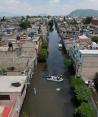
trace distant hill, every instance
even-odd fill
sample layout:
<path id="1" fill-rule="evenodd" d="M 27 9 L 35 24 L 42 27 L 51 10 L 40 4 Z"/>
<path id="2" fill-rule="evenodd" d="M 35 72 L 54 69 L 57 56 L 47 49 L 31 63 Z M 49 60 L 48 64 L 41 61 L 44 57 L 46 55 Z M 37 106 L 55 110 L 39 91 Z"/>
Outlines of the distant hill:
<path id="1" fill-rule="evenodd" d="M 98 10 L 86 9 L 77 9 L 79 10 L 75 10 L 71 12 L 68 16 L 98 16 Z"/>

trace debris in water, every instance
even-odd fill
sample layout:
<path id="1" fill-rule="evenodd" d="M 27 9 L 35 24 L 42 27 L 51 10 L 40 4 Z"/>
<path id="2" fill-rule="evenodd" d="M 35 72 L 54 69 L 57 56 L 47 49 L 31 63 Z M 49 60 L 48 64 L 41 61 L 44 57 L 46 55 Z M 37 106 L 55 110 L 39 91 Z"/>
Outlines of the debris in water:
<path id="1" fill-rule="evenodd" d="M 36 88 L 34 88 L 34 93 L 36 96 L 37 91 L 36 93 Z"/>
<path id="2" fill-rule="evenodd" d="M 60 88 L 56 88 L 56 91 L 60 91 L 61 89 Z"/>

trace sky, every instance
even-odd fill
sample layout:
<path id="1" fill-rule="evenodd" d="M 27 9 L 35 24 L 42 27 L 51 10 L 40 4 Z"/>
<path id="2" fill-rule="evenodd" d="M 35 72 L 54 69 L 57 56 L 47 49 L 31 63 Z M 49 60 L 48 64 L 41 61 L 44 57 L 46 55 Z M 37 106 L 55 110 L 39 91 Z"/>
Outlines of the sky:
<path id="1" fill-rule="evenodd" d="M 4 13 L 16 15 L 38 15 L 42 14 L 49 15 L 66 15 L 70 13 L 72 11 L 78 9 L 93 9 L 98 10 L 98 0 L 0 0 L 0 13 Z"/>

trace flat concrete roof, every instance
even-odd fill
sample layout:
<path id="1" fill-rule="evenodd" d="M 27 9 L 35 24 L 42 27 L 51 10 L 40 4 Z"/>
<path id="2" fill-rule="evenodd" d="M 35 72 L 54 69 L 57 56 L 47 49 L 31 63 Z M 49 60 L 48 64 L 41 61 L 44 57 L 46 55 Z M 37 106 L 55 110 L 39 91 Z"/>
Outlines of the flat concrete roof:
<path id="1" fill-rule="evenodd" d="M 26 81 L 27 77 L 28 76 L 0 76 L 0 93 L 16 93 L 14 92 L 18 93 L 21 92 Z M 18 82 L 22 85 L 18 87 L 16 87 L 12 86 L 11 83 L 15 83 Z"/>
<path id="2" fill-rule="evenodd" d="M 85 39 L 83 40 L 88 39 L 89 39 L 86 35 L 77 36 L 80 38 L 78 39 Z"/>
<path id="3" fill-rule="evenodd" d="M 39 36 L 33 38 L 33 42 L 36 41 L 40 40 L 39 39 Z"/>
<path id="4" fill-rule="evenodd" d="M 0 47 L 0 51 L 8 51 L 8 47 Z"/>
<path id="5" fill-rule="evenodd" d="M 98 50 L 81 50 L 79 51 L 83 54 L 89 54 L 87 55 L 91 54 L 89 55 L 93 54 L 91 55 L 98 54 Z"/>

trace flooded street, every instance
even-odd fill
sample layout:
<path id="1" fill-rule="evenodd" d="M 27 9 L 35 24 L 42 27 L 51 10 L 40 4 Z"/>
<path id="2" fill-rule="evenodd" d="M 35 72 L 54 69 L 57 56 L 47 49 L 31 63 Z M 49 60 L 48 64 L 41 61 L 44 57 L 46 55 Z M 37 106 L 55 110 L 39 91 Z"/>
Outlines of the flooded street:
<path id="1" fill-rule="evenodd" d="M 23 114 L 23 112 L 26 112 L 28 116 L 29 117 L 73 117 L 73 105 L 71 101 L 72 95 L 71 90 L 69 85 L 68 80 L 65 76 L 64 79 L 64 81 L 59 83 L 57 82 L 47 81 L 45 77 L 45 76 L 50 75 L 59 75 L 64 74 L 64 73 L 67 69 L 64 65 L 64 54 L 59 50 L 58 46 L 59 40 L 60 42 L 60 38 L 58 35 L 56 30 L 53 30 L 55 31 L 49 33 L 49 41 L 48 56 L 46 64 L 38 64 L 37 69 L 32 79 L 31 80 L 31 84 L 28 86 L 27 95 L 25 99 L 20 117 L 24 117 Z M 60 91 L 55 90 L 58 88 L 60 88 Z"/>

